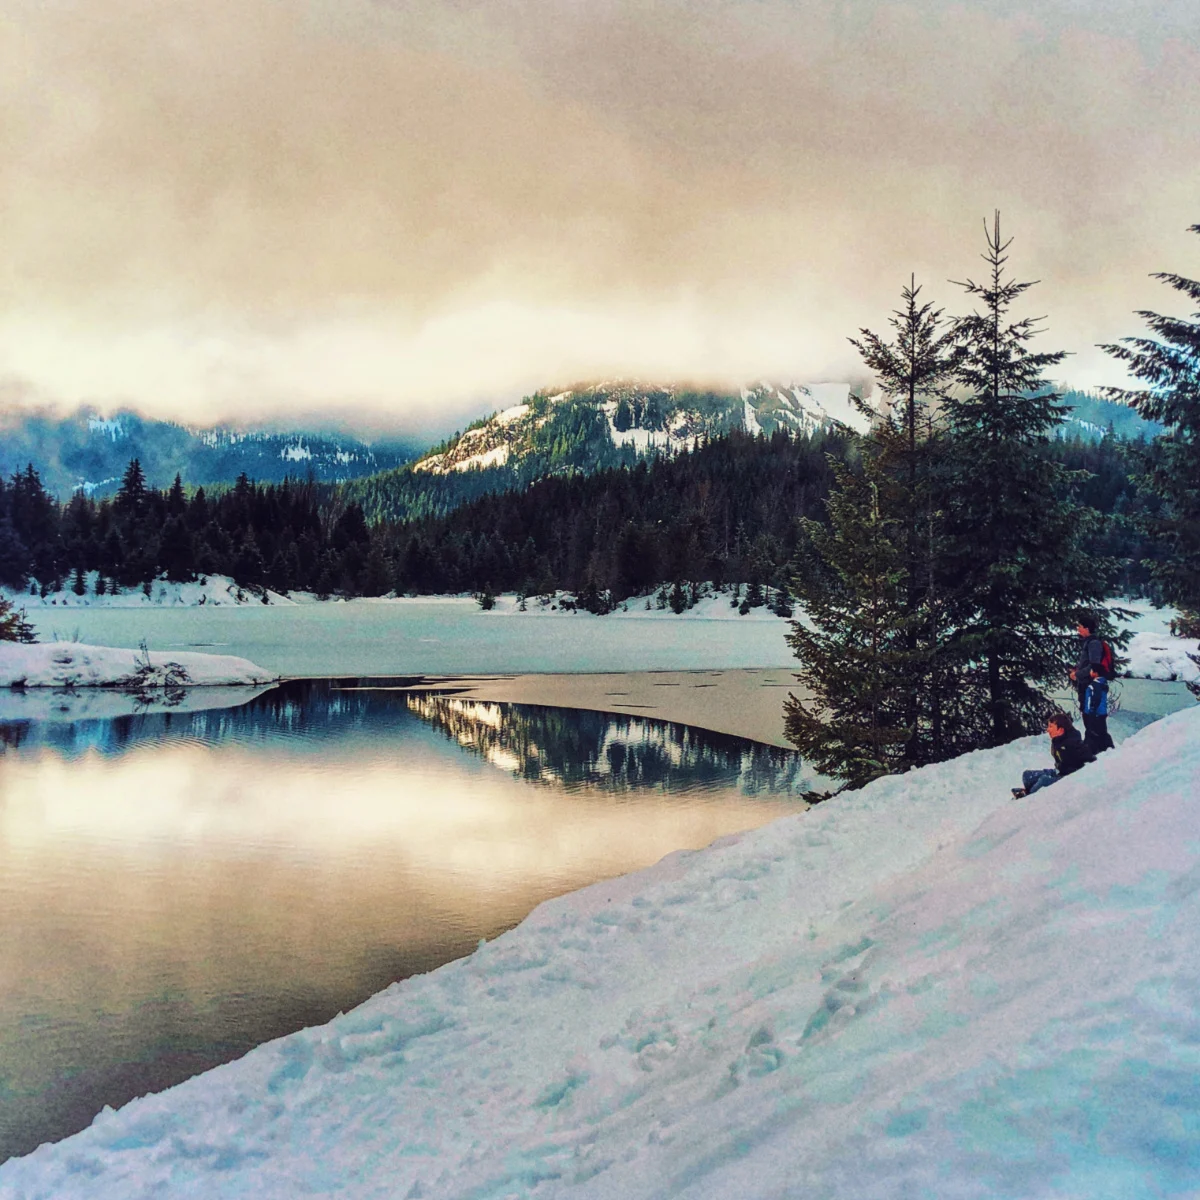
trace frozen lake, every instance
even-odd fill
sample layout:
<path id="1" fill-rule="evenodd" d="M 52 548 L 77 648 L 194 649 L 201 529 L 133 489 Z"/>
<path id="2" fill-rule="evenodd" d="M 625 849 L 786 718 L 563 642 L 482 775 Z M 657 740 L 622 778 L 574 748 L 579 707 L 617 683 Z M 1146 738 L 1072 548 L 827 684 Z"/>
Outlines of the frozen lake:
<path id="1" fill-rule="evenodd" d="M 719 616 L 636 610 L 599 617 L 587 613 L 482 611 L 470 598 L 367 600 L 287 606 L 262 606 L 29 609 L 40 640 L 76 640 L 95 645 L 136 647 L 143 638 L 152 650 L 193 649 L 237 655 L 285 676 L 445 674 L 513 672 L 594 672 L 788 666 L 796 662 L 784 639 L 789 623 L 758 610 L 739 618 L 722 596 L 702 610 Z"/>
<path id="2" fill-rule="evenodd" d="M 482 702 L 345 681 L 293 681 L 232 707 L 135 714 L 104 719 L 0 721 L 0 1160 L 85 1127 L 102 1107 L 164 1088 L 282 1034 L 331 1019 L 397 980 L 461 956 L 518 922 L 543 900 L 797 810 L 796 792 L 810 783 L 794 753 L 639 717 Z"/>

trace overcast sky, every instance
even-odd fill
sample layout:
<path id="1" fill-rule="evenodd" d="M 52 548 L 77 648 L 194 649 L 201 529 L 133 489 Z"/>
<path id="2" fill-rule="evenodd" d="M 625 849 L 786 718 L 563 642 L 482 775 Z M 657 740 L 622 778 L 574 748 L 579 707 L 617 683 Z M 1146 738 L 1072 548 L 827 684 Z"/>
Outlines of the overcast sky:
<path id="1" fill-rule="evenodd" d="M 1200 164 L 1200 6 L 1193 0 L 921 0 L 905 4 L 879 0 L 448 0 L 430 4 L 353 0 L 5 0 L 0 7 L 0 403 L 129 404 L 191 421 L 287 419 L 326 412 L 353 419 L 440 427 L 543 385 L 617 375 L 735 382 L 764 376 L 818 381 L 861 374 L 847 337 L 864 325 L 881 331 L 910 271 L 949 312 L 964 304 L 951 280 L 979 274 L 984 219 L 999 207 L 1017 277 L 1042 279 L 1023 311 L 1048 316 L 1041 348 L 1072 350 L 1063 377 L 1083 387 L 1120 379 L 1093 343 L 1140 331 L 1134 308 L 1178 309 L 1176 294 L 1147 278 L 1156 269 L 1200 276 Z"/>

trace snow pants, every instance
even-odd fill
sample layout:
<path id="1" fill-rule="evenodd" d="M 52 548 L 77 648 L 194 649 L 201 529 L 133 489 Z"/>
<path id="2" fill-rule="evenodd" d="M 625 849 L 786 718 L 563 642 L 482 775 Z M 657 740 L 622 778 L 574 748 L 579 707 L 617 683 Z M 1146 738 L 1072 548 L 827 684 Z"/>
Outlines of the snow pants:
<path id="1" fill-rule="evenodd" d="M 1023 772 L 1022 781 L 1027 794 L 1031 794 L 1042 788 L 1049 786 L 1060 778 L 1056 769 L 1040 769 L 1038 770 L 1027 770 Z"/>
<path id="2" fill-rule="evenodd" d="M 1114 743 L 1107 730 L 1107 715 L 1089 714 L 1085 713 L 1082 717 L 1085 730 L 1084 743 L 1093 754 L 1097 754 L 1105 750 L 1114 748 Z"/>

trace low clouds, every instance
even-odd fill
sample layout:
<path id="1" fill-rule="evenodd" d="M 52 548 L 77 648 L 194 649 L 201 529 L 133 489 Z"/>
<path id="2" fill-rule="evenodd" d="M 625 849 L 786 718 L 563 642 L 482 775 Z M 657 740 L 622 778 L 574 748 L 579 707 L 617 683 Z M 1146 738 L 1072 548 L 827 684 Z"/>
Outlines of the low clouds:
<path id="1" fill-rule="evenodd" d="M 1028 16 L 1009 3 L 917 4 L 701 0 L 652 4 L 536 0 L 382 5 L 353 0 L 12 1 L 0 26 L 0 372 L 67 400 L 128 401 L 198 420 L 327 405 L 426 419 L 558 379 L 625 373 L 735 379 L 773 372 L 812 378 L 857 370 L 844 338 L 862 324 L 881 326 L 910 270 L 950 309 L 959 297 L 944 280 L 973 272 L 985 215 L 1002 208 L 1020 276 L 1044 279 L 1033 303 L 1049 315 L 1049 343 L 1079 351 L 1068 370 L 1081 383 L 1110 374 L 1091 343 L 1136 330 L 1130 309 L 1163 302 L 1147 272 L 1190 268 L 1200 154 L 1199 18 L 1169 6 L 1156 26 L 1131 3 L 1090 6 L 1052 0 Z"/>

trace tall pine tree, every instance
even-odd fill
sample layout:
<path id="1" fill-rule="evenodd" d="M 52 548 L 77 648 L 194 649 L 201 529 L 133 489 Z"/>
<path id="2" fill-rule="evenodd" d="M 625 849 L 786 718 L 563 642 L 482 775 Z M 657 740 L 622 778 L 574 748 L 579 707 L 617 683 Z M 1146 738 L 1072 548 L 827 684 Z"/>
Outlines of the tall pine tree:
<path id="1" fill-rule="evenodd" d="M 1167 601 L 1181 608 L 1188 632 L 1200 631 L 1200 311 L 1189 320 L 1141 310 L 1137 315 L 1146 322 L 1153 336 L 1132 337 L 1102 347 L 1124 364 L 1132 376 L 1148 385 L 1141 389 L 1107 389 L 1109 395 L 1133 405 L 1142 417 L 1162 423 L 1168 428 L 1159 441 L 1146 483 L 1164 501 L 1161 514 L 1144 520 L 1161 553 L 1153 571 Z M 1200 282 L 1162 271 L 1153 275 L 1195 302 L 1200 302 Z M 1200 225 L 1193 225 L 1189 232 L 1200 233 Z"/>
<path id="2" fill-rule="evenodd" d="M 936 485 L 943 446 L 937 422 L 946 387 L 954 376 L 957 352 L 954 331 L 945 324 L 942 311 L 919 301 L 920 290 L 913 277 L 902 291 L 902 305 L 889 320 L 896 339 L 890 343 L 865 328 L 858 339 L 850 339 L 874 374 L 888 403 L 887 411 L 873 419 L 871 442 L 881 470 L 891 484 L 885 493 L 903 535 L 905 584 L 902 613 L 910 671 L 903 685 L 910 739 L 905 748 L 905 766 L 941 759 L 953 741 L 946 728 L 947 707 L 953 698 L 949 664 L 943 651 L 945 597 L 941 583 L 942 521 Z"/>
<path id="3" fill-rule="evenodd" d="M 1100 611 L 1118 565 L 1094 552 L 1099 538 L 1098 514 L 1073 502 L 1071 475 L 1049 458 L 1043 447 L 1065 414 L 1044 375 L 1064 360 L 1064 352 L 1034 352 L 1030 347 L 1042 318 L 1012 318 L 1011 309 L 1034 284 L 1012 280 L 1006 270 L 1010 241 L 1002 241 L 999 212 L 990 231 L 985 224 L 987 277 L 981 284 L 970 280 L 961 284 L 978 308 L 955 323 L 959 350 L 955 389 L 946 404 L 952 454 L 941 505 L 949 519 L 948 585 L 953 587 L 951 619 L 956 629 L 952 648 L 960 660 L 974 665 L 975 696 L 986 721 L 985 743 L 997 745 L 1040 728 L 1053 705 L 1043 689 L 1063 681 L 1068 637 L 1081 605 Z"/>
<path id="4" fill-rule="evenodd" d="M 935 418 L 938 402 L 954 368 L 954 333 L 934 306 L 921 302 L 915 280 L 902 290 L 902 306 L 889 318 L 895 337 L 891 343 L 866 329 L 852 342 L 875 374 L 885 400 L 882 413 L 863 407 L 871 418 L 871 431 L 862 441 L 862 475 L 836 466 L 836 483 L 827 502 L 831 528 L 806 522 L 811 562 L 796 575 L 794 586 L 806 616 L 794 624 L 790 641 L 802 665 L 798 678 L 815 698 L 808 704 L 791 695 L 785 705 L 785 726 L 790 738 L 819 769 L 858 785 L 878 775 L 946 757 L 958 743 L 946 718 L 953 698 L 945 656 L 939 556 L 942 543 L 935 482 L 940 450 Z"/>

